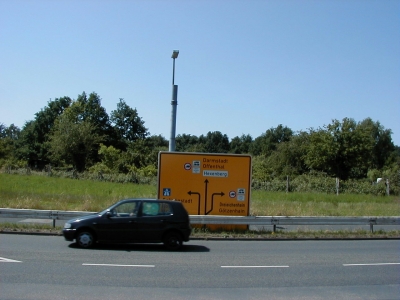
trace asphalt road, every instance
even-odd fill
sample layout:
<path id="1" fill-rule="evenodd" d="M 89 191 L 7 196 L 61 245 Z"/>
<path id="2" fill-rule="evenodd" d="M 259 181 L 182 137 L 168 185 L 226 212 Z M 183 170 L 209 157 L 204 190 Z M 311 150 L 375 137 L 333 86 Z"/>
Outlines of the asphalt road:
<path id="1" fill-rule="evenodd" d="M 61 237 L 0 234 L 0 299 L 197 299 L 377 299 L 400 299 L 400 240 L 328 241 L 215 241 L 195 240 L 185 244 L 180 252 L 168 252 L 160 245 L 103 245 L 91 250 L 78 249 L 73 243 L 67 242 Z"/>

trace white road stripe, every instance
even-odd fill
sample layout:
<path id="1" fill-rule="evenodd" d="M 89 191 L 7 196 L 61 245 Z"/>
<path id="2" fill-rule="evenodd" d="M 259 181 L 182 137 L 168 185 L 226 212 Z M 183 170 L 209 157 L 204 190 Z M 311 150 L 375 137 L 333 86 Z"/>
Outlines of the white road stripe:
<path id="1" fill-rule="evenodd" d="M 156 266 L 154 265 L 130 265 L 114 264 L 94 264 L 84 263 L 81 265 L 86 266 L 100 266 L 117 267 L 141 267 L 152 268 Z"/>
<path id="2" fill-rule="evenodd" d="M 21 263 L 21 261 L 14 260 L 0 257 L 0 262 L 10 262 Z"/>
<path id="3" fill-rule="evenodd" d="M 287 268 L 290 266 L 221 266 L 221 268 Z"/>
<path id="4" fill-rule="evenodd" d="M 370 263 L 368 264 L 343 264 L 343 266 L 373 266 L 388 265 L 400 265 L 400 263 Z"/>

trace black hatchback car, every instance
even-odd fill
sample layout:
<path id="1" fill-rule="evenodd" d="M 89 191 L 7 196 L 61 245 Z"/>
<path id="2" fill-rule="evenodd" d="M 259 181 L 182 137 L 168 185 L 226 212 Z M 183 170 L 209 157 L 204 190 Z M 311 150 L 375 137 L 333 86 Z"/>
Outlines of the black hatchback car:
<path id="1" fill-rule="evenodd" d="M 182 241 L 189 241 L 191 230 L 188 214 L 181 202 L 177 201 L 148 199 L 126 199 L 118 202 L 100 213 L 85 216 L 73 219 L 66 222 L 63 229 L 64 238 L 68 241 L 76 240 L 77 244 L 83 248 L 89 248 L 93 246 L 98 242 L 101 243 L 164 243 L 165 247 L 170 250 L 178 250 L 182 245 Z"/>

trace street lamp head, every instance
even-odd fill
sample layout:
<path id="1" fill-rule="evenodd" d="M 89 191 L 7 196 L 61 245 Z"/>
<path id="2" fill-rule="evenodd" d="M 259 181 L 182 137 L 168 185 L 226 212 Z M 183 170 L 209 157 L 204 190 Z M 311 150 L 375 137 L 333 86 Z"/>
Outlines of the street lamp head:
<path id="1" fill-rule="evenodd" d="M 179 50 L 173 50 L 173 52 L 171 58 L 176 59 L 177 58 L 179 54 Z"/>

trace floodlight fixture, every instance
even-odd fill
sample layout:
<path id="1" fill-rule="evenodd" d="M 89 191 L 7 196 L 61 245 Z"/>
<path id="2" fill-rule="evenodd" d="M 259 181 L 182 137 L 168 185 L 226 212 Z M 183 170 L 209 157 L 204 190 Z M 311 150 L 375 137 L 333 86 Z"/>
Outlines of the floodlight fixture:
<path id="1" fill-rule="evenodd" d="M 176 59 L 177 58 L 179 54 L 179 50 L 173 50 L 173 52 L 171 58 Z"/>

